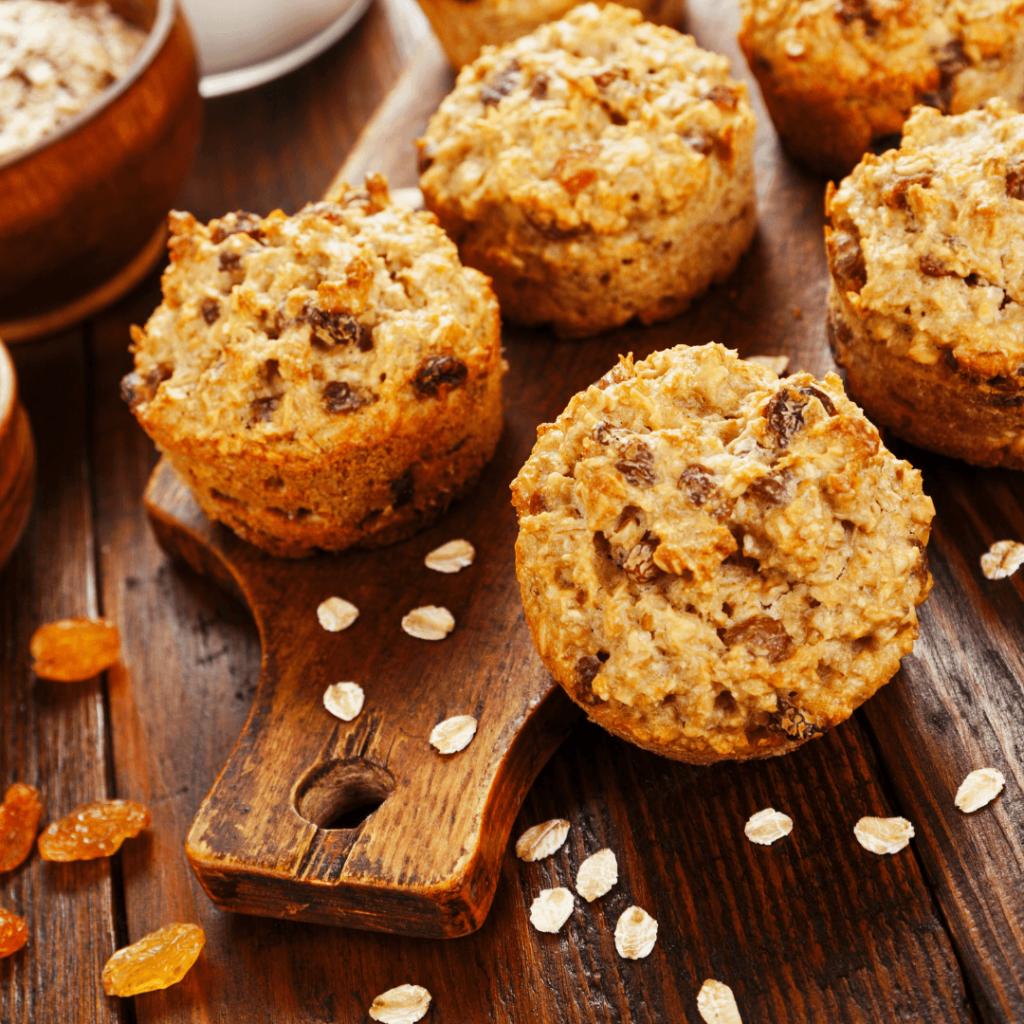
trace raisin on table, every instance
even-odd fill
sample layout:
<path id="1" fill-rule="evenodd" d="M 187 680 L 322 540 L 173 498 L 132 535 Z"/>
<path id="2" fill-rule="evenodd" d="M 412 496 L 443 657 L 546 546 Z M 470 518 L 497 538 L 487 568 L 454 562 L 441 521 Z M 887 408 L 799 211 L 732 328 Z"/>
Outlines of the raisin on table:
<path id="1" fill-rule="evenodd" d="M 16 782 L 8 789 L 3 803 L 0 807 L 0 873 L 12 870 L 18 866 L 28 857 L 35 842 L 38 825 L 43 809 L 38 790 L 34 787 Z"/>
<path id="2" fill-rule="evenodd" d="M 181 981 L 197 959 L 205 943 L 205 935 L 202 928 L 196 925 L 175 923 L 149 934 L 137 942 L 116 952 L 107 962 L 102 971 L 102 984 L 107 995 L 126 997 L 166 988 Z"/>
<path id="3" fill-rule="evenodd" d="M 20 917 L 5 909 L 0 906 L 0 959 L 8 956 L 20 949 L 28 942 L 28 931 L 25 921 Z"/>
<path id="4" fill-rule="evenodd" d="M 30 651 L 34 660 L 33 669 L 38 677 L 63 682 L 75 682 L 92 678 L 115 663 L 119 656 L 119 637 L 116 625 L 107 619 L 71 618 L 45 624 L 36 630 L 30 641 Z"/>
<path id="5" fill-rule="evenodd" d="M 125 839 L 134 837 L 150 825 L 151 817 L 148 809 L 132 801 L 118 799 L 90 803 L 76 809 L 66 816 L 50 824 L 39 837 L 38 846 L 43 860 L 64 862 L 93 859 L 111 855 L 117 851 Z"/>

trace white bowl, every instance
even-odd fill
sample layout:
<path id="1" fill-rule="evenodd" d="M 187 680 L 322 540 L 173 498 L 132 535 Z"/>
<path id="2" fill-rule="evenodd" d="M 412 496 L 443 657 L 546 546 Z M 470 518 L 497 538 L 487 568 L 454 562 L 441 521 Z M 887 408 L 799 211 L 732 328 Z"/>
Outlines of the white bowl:
<path id="1" fill-rule="evenodd" d="M 198 47 L 201 72 L 200 93 L 207 97 L 223 95 L 265 83 L 302 65 L 329 47 L 352 27 L 369 5 L 369 0 L 201 0 L 181 0 Z"/>

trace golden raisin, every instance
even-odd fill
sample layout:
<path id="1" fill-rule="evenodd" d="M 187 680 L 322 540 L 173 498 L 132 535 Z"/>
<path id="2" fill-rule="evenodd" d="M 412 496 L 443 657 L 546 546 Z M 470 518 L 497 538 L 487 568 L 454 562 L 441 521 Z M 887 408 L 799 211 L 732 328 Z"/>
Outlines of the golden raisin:
<path id="1" fill-rule="evenodd" d="M 3 803 L 0 807 L 0 873 L 13 870 L 27 858 L 35 841 L 39 820 L 43 809 L 38 790 L 31 786 L 21 783 L 15 783 L 8 789 Z"/>
<path id="2" fill-rule="evenodd" d="M 25 921 L 20 917 L 0 907 L 0 959 L 8 956 L 20 949 L 28 942 L 28 931 Z"/>
<path id="3" fill-rule="evenodd" d="M 149 934 L 137 942 L 114 953 L 103 968 L 102 981 L 105 994 L 126 997 L 166 988 L 181 981 L 197 959 L 205 943 L 205 935 L 202 928 L 195 924 L 170 924 Z"/>
<path id="4" fill-rule="evenodd" d="M 117 851 L 125 839 L 133 837 L 150 825 L 151 817 L 148 809 L 137 803 L 126 800 L 110 800 L 90 803 L 78 808 L 63 818 L 50 824 L 39 837 L 38 848 L 44 860 L 62 862 L 93 859 L 111 855 Z"/>
<path id="5" fill-rule="evenodd" d="M 91 678 L 110 667 L 119 658 L 119 637 L 116 625 L 105 619 L 74 618 L 52 622 L 39 627 L 30 640 L 30 651 L 34 660 L 33 670 L 41 678 L 65 682 L 75 682 Z"/>

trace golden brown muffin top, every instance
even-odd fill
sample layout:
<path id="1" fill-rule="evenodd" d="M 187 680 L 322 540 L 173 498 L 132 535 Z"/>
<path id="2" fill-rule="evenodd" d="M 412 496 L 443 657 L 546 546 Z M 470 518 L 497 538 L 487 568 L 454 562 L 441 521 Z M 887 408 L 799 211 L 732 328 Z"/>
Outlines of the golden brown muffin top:
<path id="1" fill-rule="evenodd" d="M 275 449 L 281 457 L 314 458 L 340 443 L 372 445 L 399 418 L 429 414 L 431 404 L 456 388 L 475 387 L 501 357 L 495 332 L 496 302 L 485 275 L 461 265 L 456 249 L 431 215 L 391 204 L 385 179 L 368 177 L 366 189 L 348 189 L 339 201 L 312 203 L 291 217 L 278 210 L 264 218 L 241 211 L 201 225 L 188 213 L 171 213 L 171 262 L 163 277 L 164 300 L 143 328 L 132 327 L 136 368 L 121 388 L 137 417 L 158 444 L 213 443 L 221 453 Z"/>
<path id="2" fill-rule="evenodd" d="M 700 49 L 689 36 L 642 21 L 638 11 L 586 3 L 558 21 L 499 49 L 490 48 L 460 73 L 454 90 L 441 105 L 419 143 L 422 174 L 421 184 L 433 207 L 454 220 L 473 221 L 497 205 L 507 205 L 547 237 L 558 238 L 585 228 L 601 234 L 620 233 L 643 219 L 665 216 L 685 208 L 716 173 L 731 173 L 734 137 L 752 131 L 753 119 L 745 86 L 728 77 L 729 60 Z"/>
<path id="3" fill-rule="evenodd" d="M 1014 113 L 1002 100 L 994 99 L 982 109 L 948 117 L 930 108 L 918 107 L 906 124 L 901 147 L 879 156 L 868 155 L 836 191 L 830 188 L 827 205 L 832 227 L 827 232 L 832 277 L 875 338 L 923 365 L 953 359 L 958 370 L 983 379 L 1006 378 L 1016 389 L 1024 380 L 1024 265 L 1024 115 Z"/>
<path id="4" fill-rule="evenodd" d="M 776 73 L 804 86 L 842 90 L 844 83 L 879 84 L 903 81 L 922 92 L 932 90 L 934 104 L 949 109 L 954 79 L 965 69 L 1000 57 L 1024 27 L 1024 2 L 1020 0 L 741 0 L 743 23 L 741 38 L 744 46 L 772 65 Z M 822 69 L 828 69 L 823 82 Z"/>
<path id="5" fill-rule="evenodd" d="M 833 373 L 822 382 L 803 372 L 780 380 L 771 370 L 715 344 L 659 351 L 640 364 L 626 358 L 599 382 L 574 397 L 556 422 L 539 427 L 537 446 L 511 487 L 520 519 L 517 565 L 531 629 L 545 663 L 599 722 L 605 716 L 639 741 L 693 760 L 758 756 L 789 746 L 843 720 L 893 674 L 917 633 L 916 607 L 931 589 L 924 554 L 934 507 L 922 492 L 920 472 L 892 455 Z"/>

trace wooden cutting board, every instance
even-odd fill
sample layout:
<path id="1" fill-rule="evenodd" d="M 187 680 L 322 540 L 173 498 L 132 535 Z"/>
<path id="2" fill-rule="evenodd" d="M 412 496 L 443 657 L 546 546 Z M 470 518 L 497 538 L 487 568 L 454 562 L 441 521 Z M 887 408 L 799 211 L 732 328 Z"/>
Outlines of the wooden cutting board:
<path id="1" fill-rule="evenodd" d="M 1024 748 L 1024 586 L 1019 578 L 994 584 L 981 578 L 977 558 L 995 538 L 1024 536 L 1020 474 L 978 470 L 896 444 L 896 452 L 922 468 L 939 513 L 929 551 L 937 587 L 922 610 L 922 637 L 900 674 L 846 725 L 778 762 L 696 769 L 642 754 L 589 728 L 578 731 L 527 801 L 532 815 L 573 817 L 580 833 L 542 874 L 544 884 L 565 884 L 564 870 L 603 844 L 620 849 L 624 891 L 569 925 L 570 938 L 544 945 L 534 982 L 557 976 L 559 1006 L 574 1019 L 592 1019 L 684 1020 L 700 979 L 713 971 L 737 987 L 747 1019 L 781 1021 L 975 1020 L 1024 1020 L 1024 850 L 1021 752 Z M 534 429 L 628 350 L 640 357 L 672 344 L 720 341 L 746 354 L 787 354 L 792 368 L 823 374 L 832 367 L 823 328 L 826 275 L 822 239 L 822 183 L 785 160 L 759 106 L 759 233 L 737 273 L 674 322 L 563 343 L 543 333 L 506 330 L 509 405 L 502 446 L 476 492 L 435 528 L 394 548 L 294 564 L 270 560 L 205 521 L 163 466 L 156 471 L 146 500 L 164 545 L 242 593 L 254 610 L 265 647 L 262 677 L 246 730 L 192 827 L 188 851 L 199 876 L 215 901 L 231 909 L 432 935 L 470 930 L 486 910 L 517 802 L 566 724 L 522 625 L 510 558 L 514 527 L 506 487 L 533 443 Z M 435 45 L 418 55 L 369 125 L 339 176 L 357 182 L 366 171 L 384 170 L 398 187 L 416 184 L 411 143 L 453 80 Z M 341 759 L 381 760 L 396 787 L 378 810 L 356 829 L 326 830 L 305 822 L 296 805 L 312 767 Z M 645 904 L 659 919 L 664 937 L 641 974 L 617 961 L 608 936 L 627 900 Z M 877 859 L 855 846 L 851 826 L 861 814 L 905 814 L 918 832 L 907 854 Z M 478 714 L 482 730 L 467 750 L 448 761 L 417 756 L 434 721 L 464 711 Z M 987 763 L 1003 770 L 1008 789 L 992 807 L 968 818 L 951 801 L 964 774 Z M 405 637 L 396 624 L 408 606 L 447 603 L 460 625 L 448 640 L 432 646 Z M 741 835 L 745 816 L 771 803 L 797 817 L 795 836 L 771 850 L 754 849 Z M 349 727 L 323 720 L 319 694 L 335 678 L 360 681 L 369 697 L 362 717 Z M 459 576 L 441 579 L 421 567 L 423 553 L 457 535 L 477 544 L 478 562 Z M 734 54 L 734 13 L 694 4 L 690 27 L 703 45 Z M 364 613 L 349 633 L 320 636 L 312 610 L 331 592 L 352 599 Z M 501 920 L 522 917 L 539 879 L 506 863 Z M 500 935 L 487 927 L 471 948 L 497 971 L 489 998 L 508 996 Z M 451 991 L 457 988 L 456 954 L 442 963 L 423 950 Z M 454 864 L 477 873 L 478 890 L 464 886 Z M 425 785 L 398 769 L 398 764 L 423 768 Z M 506 688 L 513 665 L 522 673 L 515 696 Z M 512 999 L 508 1019 L 532 1018 Z M 414 790 L 429 803 L 401 803 Z"/>

